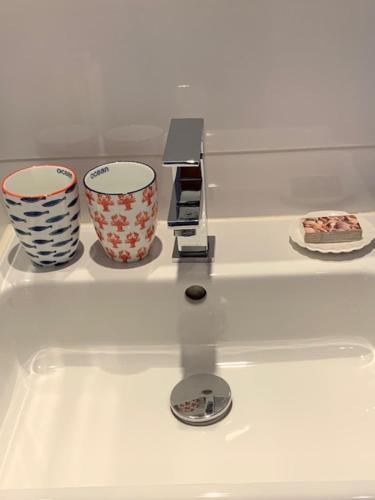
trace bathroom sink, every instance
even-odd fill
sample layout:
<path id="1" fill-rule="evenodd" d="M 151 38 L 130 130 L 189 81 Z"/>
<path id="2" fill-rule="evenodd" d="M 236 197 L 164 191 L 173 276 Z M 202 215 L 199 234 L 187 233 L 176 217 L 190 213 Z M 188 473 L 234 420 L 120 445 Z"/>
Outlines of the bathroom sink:
<path id="1" fill-rule="evenodd" d="M 83 254 L 70 267 L 36 272 L 8 234 L 2 261 L 0 364 L 0 499 L 15 500 L 105 500 L 222 498 L 239 499 L 361 499 L 375 497 L 375 373 L 374 354 L 375 332 L 375 257 L 366 250 L 356 259 L 309 258 L 290 246 L 286 235 L 290 220 L 211 222 L 210 229 L 216 236 L 216 263 L 174 265 L 170 259 L 172 242 L 170 234 L 162 223 L 154 254 L 145 264 L 124 269 L 107 260 L 96 241 L 91 227 L 82 227 Z M 187 374 L 213 371 L 227 381 L 233 393 L 233 409 L 220 423 L 200 428 L 187 426 L 175 419 L 168 406 L 171 389 Z M 183 290 L 192 283 L 204 286 L 208 292 L 204 302 L 195 304 L 186 301 Z M 248 246 L 232 245 L 239 229 L 252 236 Z M 266 245 L 271 233 L 276 243 Z"/>

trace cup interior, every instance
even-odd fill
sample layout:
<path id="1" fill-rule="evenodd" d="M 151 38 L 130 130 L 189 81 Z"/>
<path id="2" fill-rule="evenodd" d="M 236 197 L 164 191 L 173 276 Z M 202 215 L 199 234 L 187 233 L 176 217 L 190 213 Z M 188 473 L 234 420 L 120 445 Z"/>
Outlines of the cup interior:
<path id="1" fill-rule="evenodd" d="M 87 188 L 98 193 L 115 195 L 136 192 L 141 190 L 153 183 L 156 177 L 155 171 L 149 166 L 145 164 L 136 162 L 117 162 L 99 166 L 92 169 L 87 172 L 84 178 L 84 183 Z"/>
<path id="2" fill-rule="evenodd" d="M 33 197 L 53 195 L 63 191 L 76 182 L 76 174 L 71 170 L 65 167 L 49 165 L 39 165 L 26 168 L 15 172 L 9 175 L 3 180 L 2 189 L 4 193 L 19 197 Z"/>

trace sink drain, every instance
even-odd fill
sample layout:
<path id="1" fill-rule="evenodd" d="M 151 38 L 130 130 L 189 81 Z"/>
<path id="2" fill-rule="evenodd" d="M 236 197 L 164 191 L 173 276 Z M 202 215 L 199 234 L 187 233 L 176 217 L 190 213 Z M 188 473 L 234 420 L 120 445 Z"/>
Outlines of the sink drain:
<path id="1" fill-rule="evenodd" d="M 199 285 L 193 285 L 188 287 L 185 291 L 185 296 L 191 301 L 201 301 L 206 297 L 207 293 L 206 289 L 203 287 Z"/>
<path id="2" fill-rule="evenodd" d="M 171 410 L 175 417 L 186 424 L 200 426 L 209 425 L 217 422 L 224 418 L 230 411 L 232 404 L 232 400 L 230 388 L 226 381 L 216 375 L 210 374 L 195 374 L 184 379 L 175 386 L 171 394 L 170 403 Z"/>

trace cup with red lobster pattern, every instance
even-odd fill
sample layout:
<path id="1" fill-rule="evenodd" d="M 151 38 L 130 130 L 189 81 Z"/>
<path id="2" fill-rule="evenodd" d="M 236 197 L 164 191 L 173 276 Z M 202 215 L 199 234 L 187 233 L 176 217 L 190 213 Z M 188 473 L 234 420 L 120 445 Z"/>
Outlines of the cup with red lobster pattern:
<path id="1" fill-rule="evenodd" d="M 155 171 L 148 165 L 136 162 L 116 162 L 98 166 L 89 170 L 84 177 L 84 184 L 90 215 L 100 242 L 105 252 L 109 258 L 116 262 L 129 263 L 144 259 L 148 254 L 155 236 L 158 209 L 156 175 Z"/>

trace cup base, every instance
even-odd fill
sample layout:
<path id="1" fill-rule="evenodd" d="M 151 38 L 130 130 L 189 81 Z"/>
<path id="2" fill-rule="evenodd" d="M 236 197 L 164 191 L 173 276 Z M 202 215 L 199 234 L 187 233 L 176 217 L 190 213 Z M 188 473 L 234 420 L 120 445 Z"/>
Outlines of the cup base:
<path id="1" fill-rule="evenodd" d="M 60 267 L 65 265 L 72 261 L 76 256 L 77 254 L 77 250 L 72 254 L 70 255 L 68 259 L 62 261 L 46 263 L 41 263 L 34 261 L 30 259 L 32 263 L 35 267 L 39 269 L 43 268 L 47 268 Z"/>
<path id="2" fill-rule="evenodd" d="M 142 247 L 143 252 L 134 256 L 126 254 L 123 254 L 122 258 L 121 256 L 119 257 L 117 253 L 109 251 L 105 248 L 104 250 L 107 257 L 109 259 L 113 262 L 126 265 L 127 264 L 133 264 L 139 262 L 140 262 L 146 258 L 149 254 L 150 248 L 146 249 Z"/>

